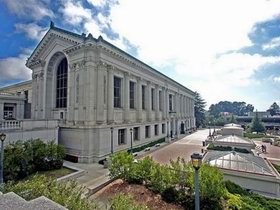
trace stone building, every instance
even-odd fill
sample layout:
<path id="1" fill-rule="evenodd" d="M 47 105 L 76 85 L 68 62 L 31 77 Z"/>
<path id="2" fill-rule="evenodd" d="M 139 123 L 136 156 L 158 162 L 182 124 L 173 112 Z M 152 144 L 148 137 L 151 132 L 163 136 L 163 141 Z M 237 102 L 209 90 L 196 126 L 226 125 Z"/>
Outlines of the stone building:
<path id="1" fill-rule="evenodd" d="M 131 144 L 135 147 L 163 138 L 172 139 L 195 128 L 194 105 L 194 92 L 106 41 L 100 36 L 96 40 L 92 35 L 78 34 L 56 27 L 52 22 L 50 28 L 30 57 L 25 65 L 32 70 L 32 120 L 57 120 L 59 124 L 58 142 L 66 146 L 68 157 L 80 162 L 94 162 L 113 152 L 130 148 Z"/>
<path id="2" fill-rule="evenodd" d="M 31 118 L 31 114 L 32 92 L 32 81 L 27 81 L 1 88 L 0 89 L 0 120 L 15 119 L 21 120 L 22 119 L 27 119 Z"/>

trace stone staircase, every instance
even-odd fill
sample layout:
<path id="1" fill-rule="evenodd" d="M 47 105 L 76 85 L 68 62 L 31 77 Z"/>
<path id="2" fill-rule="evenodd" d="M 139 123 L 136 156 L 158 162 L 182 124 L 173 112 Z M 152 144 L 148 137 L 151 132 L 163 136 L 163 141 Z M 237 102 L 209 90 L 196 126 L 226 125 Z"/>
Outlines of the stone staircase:
<path id="1" fill-rule="evenodd" d="M 27 201 L 13 192 L 8 192 L 10 193 L 2 194 L 0 191 L 0 209 L 3 210 L 66 210 L 68 209 L 62 206 L 43 196 L 37 198 L 30 201 Z"/>

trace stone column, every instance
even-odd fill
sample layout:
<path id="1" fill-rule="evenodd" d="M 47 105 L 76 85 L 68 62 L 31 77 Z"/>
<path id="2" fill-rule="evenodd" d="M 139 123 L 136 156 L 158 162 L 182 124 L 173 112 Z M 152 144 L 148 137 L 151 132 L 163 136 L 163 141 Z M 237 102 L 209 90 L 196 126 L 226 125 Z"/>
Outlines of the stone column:
<path id="1" fill-rule="evenodd" d="M 1 100 L 0 103 L 0 121 L 4 119 L 3 118 L 4 116 L 3 117 L 4 111 L 4 104 Z"/>
<path id="2" fill-rule="evenodd" d="M 136 91 L 136 104 L 137 116 L 137 120 L 138 122 L 142 122 L 142 89 L 141 78 L 139 77 L 137 78 Z"/>
<path id="3" fill-rule="evenodd" d="M 44 95 L 45 95 L 44 90 L 44 84 L 45 86 L 44 77 L 44 73 L 42 70 L 38 75 L 38 84 L 39 88 L 38 101 L 38 108 L 39 118 L 42 119 L 43 119 L 44 115 L 43 117 L 44 109 L 44 100 L 45 102 Z"/>
<path id="4" fill-rule="evenodd" d="M 147 118 L 150 122 L 152 118 L 151 100 L 151 83 L 149 82 L 147 82 L 147 92 L 146 90 L 147 94 L 147 114 L 148 114 Z"/>
<path id="5" fill-rule="evenodd" d="M 159 96 L 159 87 L 160 86 L 156 85 L 155 90 L 155 96 L 154 94 L 155 100 L 155 106 L 156 116 L 156 120 L 160 120 L 159 117 L 160 117 L 159 108 L 159 99 L 160 101 Z"/>
<path id="6" fill-rule="evenodd" d="M 97 80 L 96 84 L 97 84 L 96 88 L 97 102 L 97 113 L 96 120 L 97 124 L 101 124 L 104 123 L 104 91 L 103 93 L 104 85 L 104 73 L 106 70 L 106 64 L 104 63 L 99 63 L 98 67 L 97 68 Z"/>
<path id="7" fill-rule="evenodd" d="M 124 99 L 124 120 L 125 122 L 129 122 L 129 75 L 128 73 L 124 73 L 124 89 L 123 93 Z"/>
<path id="8" fill-rule="evenodd" d="M 87 101 L 87 110 L 88 115 L 87 117 L 89 121 L 88 123 L 91 124 L 95 124 L 96 122 L 96 115 L 92 114 L 95 112 L 96 106 L 96 100 L 97 98 L 95 94 L 96 88 L 96 84 L 92 81 L 96 81 L 97 75 L 97 68 L 96 63 L 91 61 L 87 61 L 86 66 L 88 73 L 88 90 L 86 91 L 90 92 L 87 94 L 89 97 Z"/>
<path id="9" fill-rule="evenodd" d="M 170 119 L 169 110 L 169 97 L 168 90 L 166 87 L 165 94 L 165 113 L 166 119 L 170 120 L 168 119 Z"/>
<path id="10" fill-rule="evenodd" d="M 107 79 L 108 77 L 107 86 L 107 122 L 110 124 L 114 122 L 114 118 L 113 103 L 113 97 L 114 97 L 113 93 L 114 89 L 113 85 L 114 81 L 113 77 L 113 67 L 109 65 L 107 75 L 108 73 Z"/>
<path id="11" fill-rule="evenodd" d="M 162 119 L 165 120 L 166 118 L 166 89 L 164 86 L 162 89 Z"/>

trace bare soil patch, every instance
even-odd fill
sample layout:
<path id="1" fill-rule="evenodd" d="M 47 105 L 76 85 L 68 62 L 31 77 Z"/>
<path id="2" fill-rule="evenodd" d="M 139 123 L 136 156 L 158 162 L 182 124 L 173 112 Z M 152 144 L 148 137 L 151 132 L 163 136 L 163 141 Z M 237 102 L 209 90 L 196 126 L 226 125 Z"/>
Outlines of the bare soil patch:
<path id="1" fill-rule="evenodd" d="M 102 201 L 107 200 L 108 200 L 116 195 L 120 193 L 133 195 L 132 196 L 134 197 L 134 201 L 139 204 L 143 204 L 147 206 L 148 206 L 149 209 L 158 210 L 158 209 L 163 210 L 183 210 L 183 207 L 163 201 L 160 194 L 156 194 L 148 189 L 143 185 L 134 184 L 130 184 L 121 180 L 116 180 L 95 194 L 95 199 L 102 200 Z"/>

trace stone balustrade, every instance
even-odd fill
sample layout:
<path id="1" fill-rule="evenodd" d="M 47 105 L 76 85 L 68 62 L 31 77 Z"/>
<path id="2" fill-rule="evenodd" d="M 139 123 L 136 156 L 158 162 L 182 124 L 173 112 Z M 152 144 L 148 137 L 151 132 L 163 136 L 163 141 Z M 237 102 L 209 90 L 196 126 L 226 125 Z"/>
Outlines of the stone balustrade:
<path id="1" fill-rule="evenodd" d="M 21 129 L 22 127 L 22 121 L 16 120 L 4 120 L 0 121 L 0 130 L 8 130 Z"/>

